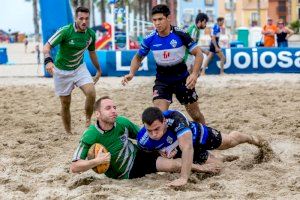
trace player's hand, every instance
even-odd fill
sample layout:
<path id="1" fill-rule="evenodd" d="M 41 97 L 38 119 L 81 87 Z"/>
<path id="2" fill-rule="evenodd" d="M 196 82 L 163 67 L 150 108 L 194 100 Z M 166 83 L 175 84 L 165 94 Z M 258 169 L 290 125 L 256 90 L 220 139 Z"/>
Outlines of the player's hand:
<path id="1" fill-rule="evenodd" d="M 96 158 L 100 165 L 101 164 L 110 163 L 111 155 L 109 152 L 105 153 L 103 152 L 103 148 L 102 146 L 99 150 L 99 151 Z"/>
<path id="2" fill-rule="evenodd" d="M 187 77 L 186 83 L 186 87 L 189 89 L 191 89 L 195 88 L 195 86 L 197 82 L 198 75 L 196 75 L 193 73 L 191 74 Z"/>
<path id="3" fill-rule="evenodd" d="M 167 184 L 167 186 L 175 187 L 179 187 L 184 185 L 187 184 L 188 179 L 182 178 L 183 177 L 179 178 Z"/>
<path id="4" fill-rule="evenodd" d="M 128 85 L 128 82 L 132 80 L 134 75 L 130 73 L 130 74 L 125 75 L 122 80 L 121 82 L 124 87 L 127 83 Z"/>
<path id="5" fill-rule="evenodd" d="M 46 66 L 46 68 L 47 72 L 51 74 L 52 76 L 54 72 L 54 63 L 53 62 L 49 62 Z"/>
<path id="6" fill-rule="evenodd" d="M 167 158 L 169 158 L 169 159 L 174 157 L 177 153 L 178 152 L 176 148 L 174 149 L 168 154 L 167 153 Z"/>
<path id="7" fill-rule="evenodd" d="M 93 81 L 95 85 L 96 84 L 101 76 L 101 71 L 97 71 L 96 75 L 93 77 Z"/>

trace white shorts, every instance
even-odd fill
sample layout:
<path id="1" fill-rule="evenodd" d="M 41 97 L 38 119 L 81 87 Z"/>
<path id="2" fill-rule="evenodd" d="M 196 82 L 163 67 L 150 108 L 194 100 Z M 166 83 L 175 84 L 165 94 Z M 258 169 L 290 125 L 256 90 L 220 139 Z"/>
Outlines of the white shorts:
<path id="1" fill-rule="evenodd" d="M 61 96 L 66 96 L 70 95 L 75 86 L 80 87 L 86 84 L 93 83 L 93 80 L 85 64 L 86 63 L 82 63 L 77 69 L 69 71 L 67 70 L 62 70 L 55 67 L 53 76 L 54 80 L 55 90 L 56 95 Z"/>

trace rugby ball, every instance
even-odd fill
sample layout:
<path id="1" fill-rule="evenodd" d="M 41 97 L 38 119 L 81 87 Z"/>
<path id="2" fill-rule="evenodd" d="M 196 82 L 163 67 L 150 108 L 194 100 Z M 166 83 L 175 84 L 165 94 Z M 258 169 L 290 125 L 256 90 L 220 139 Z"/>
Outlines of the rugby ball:
<path id="1" fill-rule="evenodd" d="M 90 148 L 88 152 L 87 159 L 88 157 L 88 160 L 94 159 L 98 154 L 98 153 L 102 146 L 103 149 L 102 150 L 103 153 L 107 153 L 108 152 L 106 148 L 102 145 L 98 143 L 94 143 L 96 144 L 93 144 Z M 108 170 L 110 164 L 108 163 L 104 164 L 102 164 L 97 166 L 91 169 L 94 169 L 92 170 L 99 174 L 104 173 Z"/>

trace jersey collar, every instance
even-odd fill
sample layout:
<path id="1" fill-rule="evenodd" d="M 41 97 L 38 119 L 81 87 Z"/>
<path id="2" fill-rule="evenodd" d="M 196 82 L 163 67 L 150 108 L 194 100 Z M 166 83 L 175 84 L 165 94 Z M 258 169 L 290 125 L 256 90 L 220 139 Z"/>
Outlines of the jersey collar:
<path id="1" fill-rule="evenodd" d="M 73 26 L 75 32 L 80 32 L 77 28 L 76 22 L 75 23 L 74 21 Z M 84 32 L 85 34 L 87 30 L 85 30 Z"/>
<path id="2" fill-rule="evenodd" d="M 100 125 L 99 124 L 98 119 L 95 123 L 95 126 L 98 131 L 102 134 L 103 134 L 110 131 L 116 127 L 116 122 L 115 122 L 113 127 L 111 127 L 113 128 L 109 130 L 105 130 L 101 129 Z"/>

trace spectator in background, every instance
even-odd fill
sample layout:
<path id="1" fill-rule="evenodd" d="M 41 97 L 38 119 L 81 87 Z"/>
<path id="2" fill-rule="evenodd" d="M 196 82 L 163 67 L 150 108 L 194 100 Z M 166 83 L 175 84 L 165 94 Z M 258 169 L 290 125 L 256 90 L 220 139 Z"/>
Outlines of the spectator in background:
<path id="1" fill-rule="evenodd" d="M 295 33 L 292 30 L 285 26 L 285 24 L 283 20 L 281 19 L 279 19 L 277 23 L 277 29 L 276 33 L 277 39 L 277 46 L 280 47 L 288 47 L 288 38 Z"/>
<path id="2" fill-rule="evenodd" d="M 25 36 L 24 43 L 25 49 L 25 53 L 27 53 L 28 44 L 29 42 L 27 36 Z"/>
<path id="3" fill-rule="evenodd" d="M 39 45 L 37 45 L 35 46 L 35 50 L 37 57 L 37 64 L 39 65 L 41 63 L 40 60 L 40 50 Z"/>
<path id="4" fill-rule="evenodd" d="M 205 71 L 214 55 L 215 53 L 220 59 L 220 73 L 221 75 L 224 74 L 224 69 L 225 57 L 223 53 L 219 44 L 219 41 L 222 27 L 224 23 L 224 19 L 223 17 L 219 17 L 217 20 L 217 22 L 213 27 L 211 31 L 211 39 L 208 56 L 204 63 L 204 65 L 201 72 L 201 75 L 205 75 Z"/>
<path id="5" fill-rule="evenodd" d="M 270 18 L 268 18 L 267 25 L 264 26 L 262 32 L 262 33 L 264 36 L 264 47 L 274 47 L 275 45 L 275 36 L 277 28 L 273 23 L 273 20 Z"/>

